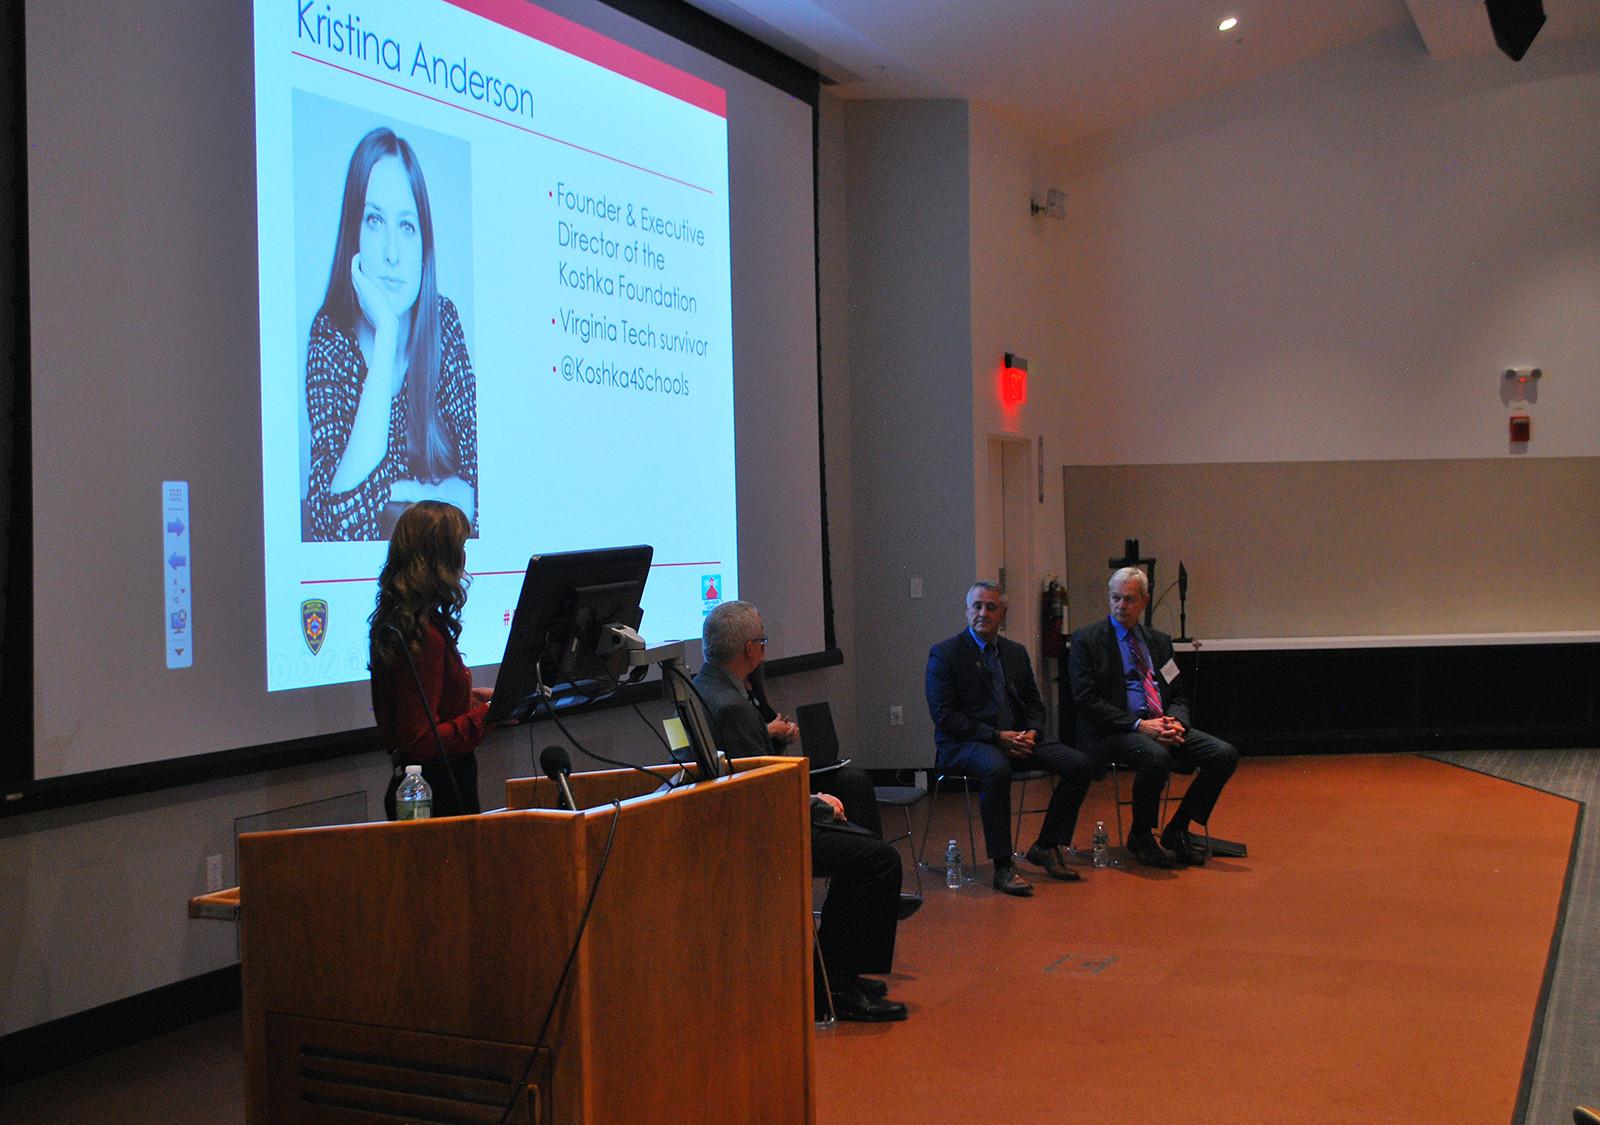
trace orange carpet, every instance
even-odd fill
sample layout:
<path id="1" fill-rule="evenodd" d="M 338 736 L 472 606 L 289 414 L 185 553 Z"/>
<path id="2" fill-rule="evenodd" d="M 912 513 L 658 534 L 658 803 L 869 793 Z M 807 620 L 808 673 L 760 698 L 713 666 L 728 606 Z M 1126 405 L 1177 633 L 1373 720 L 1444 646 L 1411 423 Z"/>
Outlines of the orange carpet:
<path id="1" fill-rule="evenodd" d="M 817 1035 L 816 1078 L 819 1122 L 1182 1122 L 1507 1122 L 1511 1116 L 1560 900 L 1578 807 L 1573 802 L 1427 759 L 1385 755 L 1245 760 L 1225 793 L 1212 829 L 1248 843 L 1251 856 L 1173 873 L 1140 869 L 1085 871 L 1085 882 L 1063 885 L 1031 872 L 1036 897 L 1020 901 L 993 893 L 983 866 L 976 884 L 954 892 L 924 875 L 925 907 L 901 928 L 891 994 L 911 1007 L 907 1023 L 841 1026 Z M 959 793 L 940 796 L 929 851 L 941 855 L 945 839 L 966 837 Z M 1116 833 L 1109 780 L 1093 787 L 1079 823 L 1078 843 L 1085 845 L 1097 817 Z M 1038 828 L 1035 817 L 1024 825 L 1024 849 Z"/>

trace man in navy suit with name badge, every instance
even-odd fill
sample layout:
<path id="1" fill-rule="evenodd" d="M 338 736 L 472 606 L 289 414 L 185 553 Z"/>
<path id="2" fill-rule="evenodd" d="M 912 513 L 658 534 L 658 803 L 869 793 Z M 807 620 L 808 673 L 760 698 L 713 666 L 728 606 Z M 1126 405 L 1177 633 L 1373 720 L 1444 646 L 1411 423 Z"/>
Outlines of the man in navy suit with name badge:
<path id="1" fill-rule="evenodd" d="M 999 635 L 1008 606 L 996 584 L 980 580 L 969 589 L 966 600 L 967 629 L 931 648 L 926 673 L 926 695 L 935 730 L 938 765 L 981 779 L 980 808 L 986 848 L 994 866 L 994 887 L 1007 895 L 1030 896 L 1033 887 L 1014 868 L 1010 835 L 1012 769 L 1044 769 L 1058 777 L 1039 836 L 1024 858 L 1058 880 L 1076 881 L 1081 877 L 1066 864 L 1060 847 L 1070 844 L 1079 809 L 1092 777 L 1091 763 L 1085 755 L 1060 743 L 1042 740 L 1045 712 L 1025 647 Z"/>
<path id="2" fill-rule="evenodd" d="M 1238 764 L 1238 751 L 1230 744 L 1189 726 L 1189 704 L 1175 663 L 1171 637 L 1140 624 L 1149 596 L 1148 576 L 1138 567 L 1124 567 L 1113 574 L 1109 583 L 1110 616 L 1073 634 L 1069 659 L 1070 682 L 1077 711 L 1078 746 L 1101 766 L 1112 760 L 1136 769 L 1132 795 L 1132 827 L 1126 843 L 1140 864 L 1166 868 L 1204 863 L 1204 855 L 1187 830 L 1193 822 L 1207 824 L 1221 791 Z M 1156 840 L 1160 798 L 1172 770 L 1198 771 L 1171 820 Z"/>

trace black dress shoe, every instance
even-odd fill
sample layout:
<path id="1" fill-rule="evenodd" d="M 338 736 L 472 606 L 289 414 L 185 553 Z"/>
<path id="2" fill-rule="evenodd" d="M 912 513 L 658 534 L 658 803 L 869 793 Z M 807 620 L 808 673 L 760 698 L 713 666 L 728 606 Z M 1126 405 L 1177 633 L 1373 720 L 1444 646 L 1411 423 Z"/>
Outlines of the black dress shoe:
<path id="1" fill-rule="evenodd" d="M 1165 869 L 1173 869 L 1177 864 L 1172 855 L 1160 846 L 1152 832 L 1147 830 L 1129 835 L 1127 842 L 1128 849 L 1141 865 Z"/>
<path id="2" fill-rule="evenodd" d="M 907 1010 L 904 1004 L 886 999 L 875 999 L 867 995 L 859 986 L 852 985 L 833 993 L 833 1000 L 836 1017 L 840 1020 L 859 1022 L 892 1022 L 907 1019 Z"/>
<path id="3" fill-rule="evenodd" d="M 1051 878 L 1063 881 L 1081 881 L 1081 875 L 1066 864 L 1059 845 L 1047 847 L 1037 843 L 1027 851 L 1024 857 L 1027 862 L 1043 869 Z"/>
<path id="4" fill-rule="evenodd" d="M 882 1000 L 887 996 L 888 990 L 887 982 L 875 978 L 857 977 L 854 983 L 869 999 Z"/>
<path id="5" fill-rule="evenodd" d="M 995 889 L 1005 894 L 1021 897 L 1032 897 L 1034 888 L 1012 866 L 996 867 L 993 882 Z"/>
<path id="6" fill-rule="evenodd" d="M 1187 831 L 1175 831 L 1169 828 L 1163 832 L 1160 838 L 1161 846 L 1172 852 L 1177 863 L 1184 866 L 1201 866 L 1206 862 L 1204 851 L 1194 843 L 1193 838 Z"/>
<path id="7" fill-rule="evenodd" d="M 911 894 L 901 893 L 898 898 L 896 913 L 897 921 L 903 921 L 912 916 L 924 904 L 921 896 Z"/>

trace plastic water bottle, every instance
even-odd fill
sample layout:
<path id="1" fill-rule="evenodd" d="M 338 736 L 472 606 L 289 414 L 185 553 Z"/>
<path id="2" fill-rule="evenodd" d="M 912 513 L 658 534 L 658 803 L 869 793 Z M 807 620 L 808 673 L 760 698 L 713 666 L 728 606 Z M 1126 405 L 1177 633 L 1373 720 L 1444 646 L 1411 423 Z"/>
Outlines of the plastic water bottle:
<path id="1" fill-rule="evenodd" d="M 952 839 L 948 842 L 945 856 L 946 862 L 946 886 L 950 889 L 960 889 L 963 884 L 963 872 L 961 855 L 956 839 Z"/>
<path id="2" fill-rule="evenodd" d="M 1108 851 L 1108 836 L 1104 821 L 1097 821 L 1093 836 L 1093 867 L 1098 868 L 1106 868 L 1109 862 Z"/>
<path id="3" fill-rule="evenodd" d="M 396 791 L 396 820 L 426 819 L 431 817 L 432 801 L 432 790 L 421 774 L 421 765 L 407 765 L 404 778 Z"/>

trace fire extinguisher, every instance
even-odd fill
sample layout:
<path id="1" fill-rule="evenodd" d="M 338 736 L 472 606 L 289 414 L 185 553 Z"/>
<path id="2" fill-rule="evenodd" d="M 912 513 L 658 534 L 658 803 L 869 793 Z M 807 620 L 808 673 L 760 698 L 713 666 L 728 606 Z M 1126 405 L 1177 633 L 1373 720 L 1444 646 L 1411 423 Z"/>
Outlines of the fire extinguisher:
<path id="1" fill-rule="evenodd" d="M 1060 658 L 1062 647 L 1066 601 L 1064 588 L 1053 576 L 1044 590 L 1042 598 L 1042 627 L 1041 631 L 1044 653 L 1047 658 Z"/>

